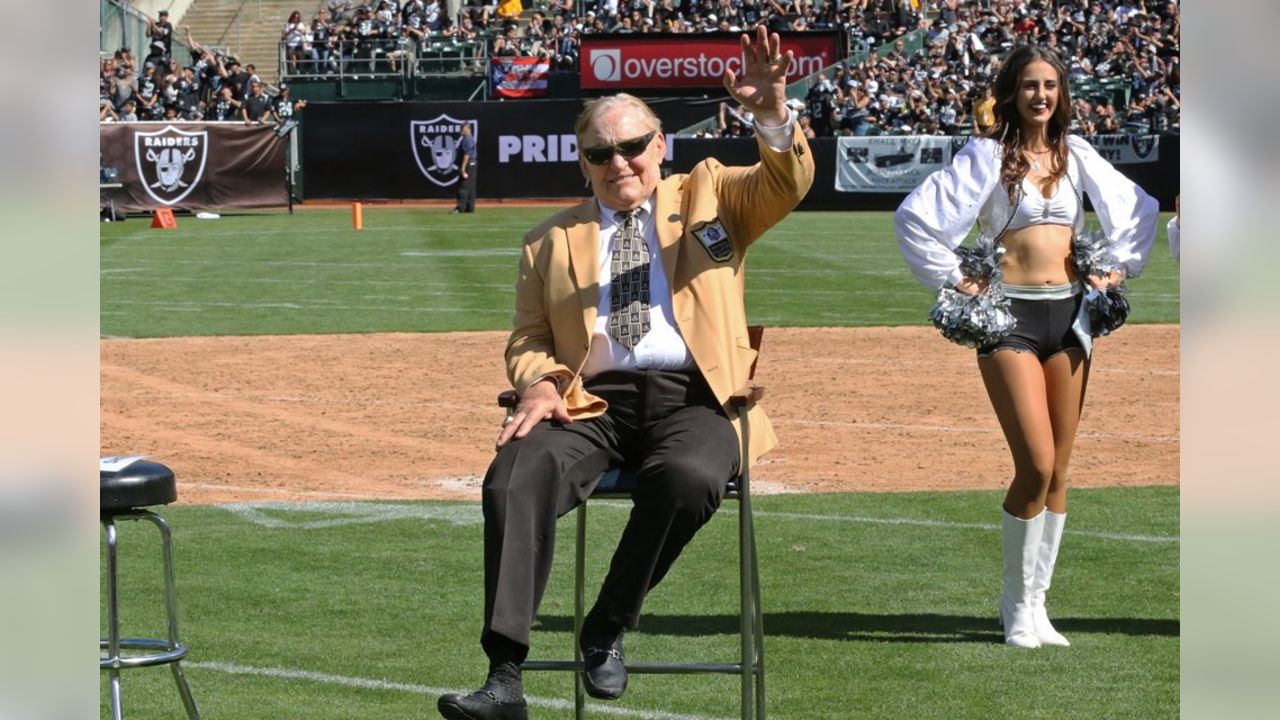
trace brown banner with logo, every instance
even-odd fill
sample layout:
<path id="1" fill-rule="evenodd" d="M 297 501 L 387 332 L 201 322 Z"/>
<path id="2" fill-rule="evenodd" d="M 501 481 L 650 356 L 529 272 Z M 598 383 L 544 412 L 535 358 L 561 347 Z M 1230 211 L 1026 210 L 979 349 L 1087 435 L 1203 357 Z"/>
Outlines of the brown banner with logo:
<path id="1" fill-rule="evenodd" d="M 100 125 L 101 167 L 116 167 L 121 188 L 102 191 L 105 206 L 108 192 L 116 208 L 128 211 L 148 211 L 162 207 L 188 209 L 261 207 L 287 204 L 285 180 L 285 141 L 276 135 L 274 125 L 247 126 L 239 123 L 188 123 L 110 123 Z"/>

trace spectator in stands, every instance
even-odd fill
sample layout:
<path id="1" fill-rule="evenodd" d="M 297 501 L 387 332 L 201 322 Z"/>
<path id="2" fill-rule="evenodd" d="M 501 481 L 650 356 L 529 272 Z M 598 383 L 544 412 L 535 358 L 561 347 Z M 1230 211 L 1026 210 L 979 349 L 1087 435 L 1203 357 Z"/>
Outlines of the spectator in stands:
<path id="1" fill-rule="evenodd" d="M 561 70 L 573 70 L 578 67 L 580 40 L 579 30 L 568 30 L 566 25 L 566 29 L 561 31 L 556 50 L 555 67 Z"/>
<path id="2" fill-rule="evenodd" d="M 863 136 L 867 134 L 869 124 L 871 97 L 863 87 L 853 87 L 846 95 L 840 111 L 839 126 L 842 134 L 857 136 Z"/>
<path id="3" fill-rule="evenodd" d="M 148 119 L 158 119 L 162 117 L 163 105 L 160 101 L 160 82 L 156 75 L 156 66 L 152 64 L 145 64 L 143 70 L 142 77 L 138 79 L 135 97 L 141 117 Z"/>
<path id="4" fill-rule="evenodd" d="M 506 26 L 504 34 L 496 39 L 493 46 L 493 55 L 497 57 L 514 57 L 527 54 L 522 40 L 519 36 L 519 26 L 513 23 Z"/>
<path id="5" fill-rule="evenodd" d="M 118 75 L 112 79 L 110 91 L 114 106 L 118 112 L 122 110 L 127 102 L 132 102 L 137 90 L 136 82 L 132 69 L 126 67 L 122 75 Z"/>
<path id="6" fill-rule="evenodd" d="M 456 36 L 459 41 L 468 42 L 475 42 L 479 37 L 479 31 L 470 15 L 463 14 L 458 24 L 456 32 Z"/>
<path id="7" fill-rule="evenodd" d="M 123 105 L 119 115 L 119 122 L 138 122 L 138 117 L 135 112 L 135 104 L 133 100 L 128 100 Z"/>
<path id="8" fill-rule="evenodd" d="M 994 112 L 995 102 L 992 85 L 988 84 L 983 87 L 982 94 L 973 107 L 973 123 L 974 133 L 985 136 L 995 124 L 995 117 Z"/>
<path id="9" fill-rule="evenodd" d="M 521 0 L 500 0 L 497 9 L 497 17 L 500 21 L 513 20 L 518 21 L 524 8 Z"/>
<path id="10" fill-rule="evenodd" d="M 153 20 L 149 18 L 145 36 L 150 37 L 149 53 L 143 65 L 154 64 L 163 67 L 167 66 L 171 53 L 173 28 L 168 19 L 169 15 L 168 10 L 160 10 L 157 19 Z"/>
<path id="11" fill-rule="evenodd" d="M 363 5 L 357 8 L 349 31 L 353 29 L 354 50 L 353 59 L 366 61 L 365 65 L 369 73 L 375 72 L 375 64 L 376 54 L 380 44 L 380 29 L 375 16 L 368 7 Z"/>
<path id="12" fill-rule="evenodd" d="M 337 26 L 349 24 L 353 22 L 355 15 L 355 7 L 350 0 L 326 0 L 325 9 L 330 18 L 333 25 Z"/>
<path id="13" fill-rule="evenodd" d="M 303 22 L 301 11 L 293 10 L 289 16 L 283 28 L 281 37 L 285 50 L 287 74 L 297 74 L 299 70 L 299 65 L 304 59 L 314 61 L 315 57 L 311 43 L 309 27 Z"/>
<path id="14" fill-rule="evenodd" d="M 432 24 L 433 20 L 429 18 L 426 4 L 421 0 L 411 0 L 402 7 L 401 14 L 401 29 L 402 35 L 407 44 L 402 50 L 408 54 L 410 63 L 414 62 L 414 53 L 413 48 L 424 48 L 428 42 L 433 29 Z M 451 39 L 454 35 L 454 30 L 450 27 L 448 31 L 440 33 L 444 39 Z M 435 10 L 434 15 L 437 20 L 439 16 L 439 4 L 433 0 L 431 7 Z"/>
<path id="15" fill-rule="evenodd" d="M 733 108 L 727 102 L 719 102 L 717 121 L 717 136 L 722 138 L 739 137 L 754 137 L 754 132 L 752 123 L 753 115 L 745 106 L 739 105 Z"/>
<path id="16" fill-rule="evenodd" d="M 576 16 L 575 5 L 575 0 L 548 0 L 547 6 L 548 12 L 553 15 L 567 18 L 572 18 Z"/>
<path id="17" fill-rule="evenodd" d="M 236 58 L 232 57 L 226 60 L 225 64 L 226 74 L 225 83 L 231 90 L 233 95 L 238 101 L 243 101 L 248 89 L 248 84 L 250 77 L 248 73 L 241 69 L 239 62 Z"/>
<path id="18" fill-rule="evenodd" d="M 960 134 L 962 128 L 968 124 L 967 114 L 957 95 L 954 90 L 949 89 L 945 91 L 942 104 L 930 115 L 938 122 L 942 134 L 949 135 Z"/>
<path id="19" fill-rule="evenodd" d="M 263 124 L 264 120 L 268 115 L 271 107 L 271 99 L 264 94 L 261 81 L 255 81 L 250 84 L 250 92 L 244 99 L 241 109 L 241 117 L 246 125 Z"/>
<path id="20" fill-rule="evenodd" d="M 820 73 L 816 82 L 809 90 L 805 99 L 811 125 L 815 133 L 820 137 L 833 136 L 834 128 L 835 96 L 836 88 L 824 73 Z"/>
<path id="21" fill-rule="evenodd" d="M 305 100 L 296 100 L 291 97 L 290 87 L 282 82 L 279 87 L 279 94 L 274 98 L 270 112 L 274 122 L 279 125 L 294 119 L 297 115 L 307 104 Z"/>
<path id="22" fill-rule="evenodd" d="M 136 62 L 132 55 L 129 46 L 119 48 L 113 56 L 116 77 L 122 77 L 126 70 L 133 72 L 136 76 Z"/>
<path id="23" fill-rule="evenodd" d="M 203 118 L 203 104 L 201 100 L 201 88 L 197 80 L 193 66 L 188 66 L 183 68 L 181 76 L 176 81 L 176 104 L 180 117 L 186 120 L 198 120 Z"/>
<path id="24" fill-rule="evenodd" d="M 241 117 L 241 109 L 242 103 L 234 97 L 231 88 L 227 86 L 223 86 L 211 104 L 207 119 L 215 121 L 231 121 Z"/>
<path id="25" fill-rule="evenodd" d="M 317 14 L 311 23 L 310 32 L 314 64 L 311 72 L 318 74 L 331 71 L 331 58 L 333 51 L 334 33 L 327 8 L 320 8 Z"/>

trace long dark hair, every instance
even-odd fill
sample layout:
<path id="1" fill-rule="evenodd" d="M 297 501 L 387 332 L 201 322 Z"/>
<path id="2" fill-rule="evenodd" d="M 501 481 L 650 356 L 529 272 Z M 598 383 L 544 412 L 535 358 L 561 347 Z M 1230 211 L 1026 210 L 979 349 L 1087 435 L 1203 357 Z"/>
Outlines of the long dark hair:
<path id="1" fill-rule="evenodd" d="M 1051 151 L 1050 170 L 1050 184 L 1056 183 L 1067 171 L 1067 139 L 1072 109 L 1066 69 L 1056 53 L 1036 45 L 1020 45 L 1006 56 L 995 82 L 994 94 L 996 102 L 994 109 L 995 123 L 986 135 L 1000 143 L 1003 151 L 1001 179 L 1007 190 L 1010 203 L 1016 202 L 1016 190 L 1029 169 L 1030 164 L 1023 154 L 1022 120 L 1016 105 L 1021 73 L 1030 64 L 1036 61 L 1044 61 L 1054 68 L 1058 76 L 1058 99 L 1053 116 L 1048 120 L 1047 139 Z"/>

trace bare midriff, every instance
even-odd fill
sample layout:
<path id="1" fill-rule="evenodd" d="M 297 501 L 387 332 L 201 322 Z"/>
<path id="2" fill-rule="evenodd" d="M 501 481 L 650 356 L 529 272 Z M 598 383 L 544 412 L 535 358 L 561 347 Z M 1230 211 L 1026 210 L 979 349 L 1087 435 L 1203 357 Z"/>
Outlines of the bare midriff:
<path id="1" fill-rule="evenodd" d="M 1007 231 L 1001 239 L 1001 244 L 1007 249 L 1001 264 L 1003 279 L 1006 284 L 1037 286 L 1049 286 L 1066 284 L 1078 279 L 1071 259 L 1072 241 L 1072 228 L 1064 225 L 1042 224 Z"/>

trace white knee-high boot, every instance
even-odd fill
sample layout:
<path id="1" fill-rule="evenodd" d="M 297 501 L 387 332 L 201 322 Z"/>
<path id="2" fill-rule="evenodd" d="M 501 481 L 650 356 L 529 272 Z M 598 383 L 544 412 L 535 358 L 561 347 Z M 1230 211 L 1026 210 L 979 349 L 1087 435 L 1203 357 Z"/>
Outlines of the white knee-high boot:
<path id="1" fill-rule="evenodd" d="M 999 613 L 1003 624 L 1006 645 L 1023 648 L 1038 648 L 1041 643 L 1035 629 L 1031 588 L 1044 529 L 1045 511 L 1028 520 L 1015 517 L 1006 511 L 1003 515 L 1003 587 L 999 604 Z"/>
<path id="2" fill-rule="evenodd" d="M 1070 642 L 1053 627 L 1048 617 L 1045 604 L 1046 592 L 1050 587 L 1066 519 L 1066 513 L 1055 513 L 1047 510 L 1043 513 L 1044 526 L 1042 539 L 1038 550 L 1032 587 L 1033 620 L 1036 634 L 1042 645 L 1069 646 Z"/>

